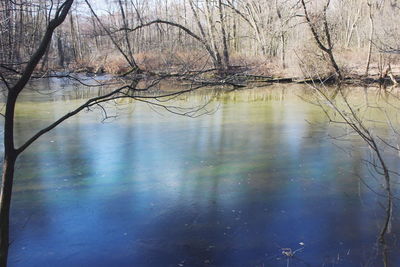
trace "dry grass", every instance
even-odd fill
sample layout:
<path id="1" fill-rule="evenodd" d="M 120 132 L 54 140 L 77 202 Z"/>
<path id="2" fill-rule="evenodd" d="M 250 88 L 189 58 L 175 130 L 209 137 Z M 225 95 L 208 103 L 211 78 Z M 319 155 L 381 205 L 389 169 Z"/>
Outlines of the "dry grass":
<path id="1" fill-rule="evenodd" d="M 199 70 L 212 67 L 211 62 L 207 54 L 203 51 L 194 50 L 192 51 L 179 51 L 175 52 L 171 51 L 152 51 L 144 53 L 140 53 L 135 55 L 136 60 L 140 68 L 145 70 L 160 71 L 176 71 Z"/>
<path id="2" fill-rule="evenodd" d="M 231 66 L 241 66 L 247 73 L 257 75 L 276 77 L 295 77 L 299 78 L 312 76 L 327 77 L 331 76 L 334 72 L 327 57 L 314 45 L 308 45 L 301 48 L 294 48 L 288 51 L 286 58 L 286 66 L 284 69 L 280 58 L 276 57 L 257 55 L 244 55 L 231 52 L 230 59 Z M 165 72 L 182 72 L 190 70 L 201 70 L 214 67 L 206 51 L 200 49 L 186 50 L 178 50 L 168 49 L 164 50 L 156 49 L 148 52 L 138 53 L 134 55 L 136 62 L 142 70 L 147 70 Z M 115 51 L 111 50 L 93 53 L 91 57 L 80 60 L 68 66 L 69 69 L 73 69 L 77 71 L 84 72 L 119 74 L 126 73 L 130 68 L 124 57 Z M 349 49 L 337 48 L 334 52 L 337 61 L 345 76 L 361 76 L 365 74 L 365 70 L 368 51 L 366 48 L 362 49 Z M 369 74 L 372 76 L 377 76 L 390 65 L 394 75 L 400 75 L 400 55 L 381 54 L 375 51 L 372 55 Z"/>

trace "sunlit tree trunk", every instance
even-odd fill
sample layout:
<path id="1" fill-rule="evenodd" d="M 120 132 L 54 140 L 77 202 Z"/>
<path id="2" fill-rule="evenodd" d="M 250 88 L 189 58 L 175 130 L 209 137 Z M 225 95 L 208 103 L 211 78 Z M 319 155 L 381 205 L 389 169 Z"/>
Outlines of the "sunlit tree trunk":
<path id="1" fill-rule="evenodd" d="M 227 36 L 226 31 L 225 20 L 223 10 L 222 1 L 220 0 L 218 2 L 218 7 L 220 20 L 221 28 L 222 39 L 223 47 L 223 57 L 224 61 L 223 64 L 225 69 L 229 69 L 230 62 L 229 61 L 229 54 Z"/>
<path id="2" fill-rule="evenodd" d="M 368 76 L 369 72 L 370 65 L 371 59 L 373 42 L 374 24 L 372 13 L 372 7 L 370 3 L 368 3 L 369 9 L 369 16 L 370 26 L 369 39 L 369 43 L 367 59 L 365 74 L 365 76 Z"/>
<path id="3" fill-rule="evenodd" d="M 216 60 L 217 64 L 217 68 L 222 69 L 222 59 L 217 45 L 216 38 L 216 34 L 215 25 L 213 20 L 213 16 L 211 8 L 211 4 L 209 0 L 206 0 L 205 5 L 205 11 L 207 22 L 207 27 L 210 40 L 211 47 L 213 50 Z"/>

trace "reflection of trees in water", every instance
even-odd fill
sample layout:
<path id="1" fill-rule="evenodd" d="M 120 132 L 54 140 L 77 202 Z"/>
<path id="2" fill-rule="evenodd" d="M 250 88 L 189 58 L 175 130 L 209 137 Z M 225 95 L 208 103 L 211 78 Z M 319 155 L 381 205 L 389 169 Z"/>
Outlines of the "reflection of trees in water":
<path id="1" fill-rule="evenodd" d="M 392 236 L 393 208 L 393 202 L 398 198 L 395 193 L 398 182 L 399 174 L 398 169 L 399 137 L 397 113 L 399 110 L 400 99 L 389 90 L 378 88 L 367 88 L 357 89 L 362 91 L 361 97 L 354 93 L 354 88 L 343 88 L 339 86 L 333 89 L 313 84 L 312 88 L 315 90 L 314 96 L 310 101 L 320 107 L 328 119 L 330 123 L 343 126 L 344 131 L 339 135 L 332 136 L 332 139 L 341 146 L 340 142 L 347 142 L 357 136 L 364 142 L 365 149 L 367 156 L 362 159 L 369 172 L 369 176 L 373 178 L 372 180 L 362 176 L 359 176 L 362 183 L 379 197 L 385 200 L 385 204 L 380 204 L 384 210 L 382 217 L 383 221 L 377 239 L 377 250 L 382 253 L 384 266 L 389 266 L 389 245 L 386 239 Z M 346 152 L 352 155 L 353 151 L 349 150 Z M 375 186 L 370 183 L 375 180 L 376 184 Z M 390 164 L 394 158 L 395 163 Z"/>
<path id="2" fill-rule="evenodd" d="M 180 95 L 178 99 L 188 101 L 201 101 L 205 99 L 209 100 L 212 97 L 219 101 L 239 102 L 243 101 L 247 102 L 262 101 L 284 101 L 287 96 L 294 97 L 297 95 L 306 95 L 312 92 L 309 88 L 302 85 L 278 85 L 262 86 L 255 85 L 243 89 L 233 89 L 230 87 L 206 87 L 191 93 Z M 119 85 L 114 82 L 107 82 L 97 86 L 89 77 L 85 82 L 94 86 L 86 86 L 74 81 L 70 79 L 54 79 L 42 79 L 31 83 L 28 92 L 24 92 L 27 99 L 36 99 L 44 101 L 60 101 L 85 99 L 102 95 L 112 92 Z M 145 95 L 156 96 L 162 93 L 184 90 L 194 86 L 191 84 L 165 81 L 161 81 L 158 85 L 143 93 Z M 137 87 L 145 87 L 149 85 L 150 81 L 140 81 Z M 39 96 L 34 97 L 34 94 L 39 94 Z"/>
<path id="3" fill-rule="evenodd" d="M 245 158 L 258 161 L 254 155 L 259 149 L 275 154 L 284 153 L 286 149 L 278 144 L 273 149 L 267 146 L 257 147 L 257 139 L 263 139 L 278 140 L 286 130 L 279 123 L 289 117 L 284 114 L 292 110 L 288 107 L 283 106 L 276 110 L 268 105 L 263 106 L 262 112 L 274 118 L 275 127 L 266 124 L 251 131 L 246 129 L 252 126 L 248 123 L 245 127 L 233 130 L 229 127 L 229 122 L 241 114 L 251 114 L 240 103 L 256 101 L 262 103 L 287 101 L 299 94 L 304 95 L 310 94 L 309 90 L 298 89 L 294 93 L 291 89 L 279 88 L 258 88 L 248 90 L 239 90 L 230 92 L 207 89 L 193 93 L 189 96 L 183 96 L 172 100 L 177 102 L 182 101 L 203 103 L 212 99 L 220 104 L 218 113 L 204 121 L 202 127 L 215 132 L 213 133 L 205 131 L 200 135 L 196 130 L 199 125 L 190 121 L 187 126 L 191 129 L 188 135 L 192 141 L 193 150 L 203 150 L 196 159 L 200 160 L 207 155 L 214 155 L 202 165 L 198 165 L 203 169 L 214 168 L 209 165 L 222 165 L 226 162 L 234 161 L 233 155 L 237 157 L 239 161 Z M 207 223 L 220 221 L 225 223 L 229 222 L 219 210 L 225 206 L 220 197 L 222 190 L 230 190 L 226 183 L 226 174 L 215 175 L 208 181 L 204 180 L 204 174 L 190 172 L 190 166 L 184 165 L 182 161 L 181 168 L 183 175 L 194 175 L 190 178 L 195 180 L 195 185 L 191 184 L 190 180 L 183 177 L 179 186 L 181 203 L 191 202 L 195 199 L 204 199 L 199 206 L 193 206 L 194 213 L 190 215 L 192 222 L 198 223 L 196 230 L 207 229 Z M 212 258 L 218 258 L 221 253 L 227 253 L 222 248 L 207 250 L 209 244 L 188 240 L 186 232 L 177 230 L 173 232 L 179 240 L 184 240 L 182 251 L 188 254 L 193 259 Z M 315 130 L 307 126 L 300 135 L 309 137 L 310 141 L 304 140 L 293 140 L 297 143 L 296 152 L 298 157 L 303 156 L 312 141 L 319 137 L 322 132 L 326 132 L 326 125 Z M 330 161 L 324 162 L 319 159 L 328 159 L 332 151 L 319 147 L 312 160 L 321 165 L 318 169 L 323 169 Z M 239 242 L 248 241 L 240 232 L 248 228 L 243 226 L 235 230 L 237 236 L 230 238 L 224 243 L 226 248 L 235 248 Z M 274 227 L 272 217 L 262 216 L 253 225 L 255 229 L 261 225 Z M 269 169 L 279 165 L 278 160 L 270 159 L 270 165 L 261 170 L 255 169 L 265 179 Z M 140 168 L 140 164 L 135 161 L 140 155 L 133 155 L 124 150 L 123 157 L 133 161 L 135 168 Z M 245 201 L 237 210 L 246 210 L 246 206 L 255 207 L 253 211 L 257 211 L 259 207 L 250 199 Z M 175 221 L 173 217 L 180 212 L 181 206 L 171 211 L 170 217 L 166 214 L 163 219 L 171 221 Z M 315 112 L 306 112 L 305 120 L 314 121 L 321 115 Z M 250 196 L 254 195 L 254 188 L 244 185 L 242 190 L 244 195 Z M 343 223 L 349 224 L 348 228 L 357 229 L 358 220 L 353 218 Z M 334 239 L 336 232 L 332 230 L 322 233 L 326 239 Z M 390 244 L 385 249 L 379 251 L 380 255 L 390 258 Z M 265 228 L 261 228 L 260 236 L 271 236 L 272 232 Z M 209 231 L 220 237 L 223 228 L 216 228 Z M 346 219 L 350 214 L 340 207 L 341 212 L 338 216 Z M 335 228 L 336 221 L 332 217 L 327 219 L 331 228 Z M 346 185 L 338 182 L 336 186 L 340 189 L 345 190 Z M 253 214 L 244 212 L 242 218 L 250 218 Z M 72 168 L 73 163 L 65 162 L 66 168 Z M 237 179 L 248 174 L 244 172 L 239 172 Z M 127 139 L 131 134 L 127 131 L 122 133 Z M 294 165 L 299 159 L 289 158 Z M 76 131 L 81 133 L 82 129 L 71 129 L 71 133 Z M 204 249 L 203 254 L 198 255 L 198 249 Z M 162 230 L 163 222 L 159 222 L 158 227 Z M 95 88 L 90 92 L 95 94 L 99 90 Z M 283 199 L 277 206 L 286 204 Z M 347 92 L 348 97 L 354 97 L 351 92 Z M 184 160 L 178 157 L 174 160 L 178 162 Z M 77 155 L 77 160 L 82 159 L 83 155 Z M 298 253 L 297 258 L 302 259 L 303 255 Z M 102 210 L 104 219 L 108 214 Z M 234 154 L 233 150 L 241 151 L 243 152 Z M 217 132 L 218 138 L 212 137 Z M 357 142 L 354 142 L 353 147 L 357 147 Z M 239 138 L 239 136 L 246 136 L 249 138 Z M 85 143 L 78 146 L 86 147 Z M 77 196 L 84 199 L 85 195 Z M 259 244 L 257 239 L 253 244 Z M 154 180 L 154 176 L 147 177 Z M 136 198 L 132 196 L 132 203 Z M 339 203 L 344 207 L 346 203 Z M 295 265 L 296 259 L 291 263 Z M 364 100 L 366 95 L 361 95 Z M 152 132 L 157 131 L 157 126 Z M 329 168 L 329 172 L 335 171 Z M 354 162 L 353 166 L 359 165 Z M 72 147 L 70 152 L 74 153 Z M 286 205 L 290 205 L 289 200 Z"/>

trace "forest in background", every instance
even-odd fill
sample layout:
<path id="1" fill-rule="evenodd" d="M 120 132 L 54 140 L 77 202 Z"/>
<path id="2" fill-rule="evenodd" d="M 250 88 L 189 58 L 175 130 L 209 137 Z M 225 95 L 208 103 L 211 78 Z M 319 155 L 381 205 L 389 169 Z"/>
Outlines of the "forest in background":
<path id="1" fill-rule="evenodd" d="M 327 53 L 319 45 L 318 41 L 333 52 L 337 64 L 344 76 L 379 76 L 400 73 L 398 41 L 400 30 L 396 22 L 399 17 L 400 5 L 397 0 L 334 0 L 328 1 L 268 0 L 116 0 L 103 2 L 86 0 L 76 3 L 62 26 L 57 29 L 50 46 L 38 67 L 38 71 L 61 70 L 85 72 L 122 74 L 134 70 L 181 72 L 215 67 L 230 72 L 244 72 L 259 75 L 282 77 L 301 77 L 314 76 L 327 77 L 335 72 Z M 56 1 L 36 0 L 8 0 L 0 2 L 0 62 L 3 73 L 21 70 L 38 45 L 49 21 L 49 15 L 58 5 Z"/>
<path id="2" fill-rule="evenodd" d="M 384 106 L 370 105 L 368 98 L 361 105 L 354 105 L 348 101 L 346 91 L 341 85 L 342 80 L 351 77 L 390 77 L 393 83 L 398 83 L 395 74 L 399 73 L 396 18 L 399 8 L 396 1 L 341 0 L 287 1 L 228 1 L 218 0 L 192 1 L 115 1 L 103 3 L 87 0 L 43 1 L 6 0 L 0 3 L 0 83 L 6 96 L 4 108 L 4 155 L 0 207 L 0 266 L 6 266 L 9 246 L 9 216 L 16 159 L 35 141 L 81 111 L 97 107 L 108 117 L 104 104 L 117 100 L 131 99 L 162 108 L 179 115 L 191 116 L 207 105 L 191 108 L 172 107 L 165 103 L 177 96 L 194 91 L 205 86 L 218 85 L 246 86 L 227 79 L 240 73 L 264 77 L 300 77 L 324 78 L 334 77 L 338 84 L 332 94 L 330 88 L 309 83 L 314 90 L 314 104 L 320 107 L 331 123 L 347 126 L 346 136 L 357 135 L 364 141 L 370 152 L 371 161 L 366 161 L 380 177 L 386 203 L 382 206 L 386 213 L 378 239 L 386 254 L 386 235 L 391 233 L 393 206 L 392 178 L 399 174 L 390 170 L 385 159 L 385 149 L 394 149 L 397 155 L 399 150 L 398 139 L 397 116 L 392 120 Z M 124 84 L 93 97 L 32 135 L 19 148 L 14 145 L 14 124 L 17 99 L 31 78 L 70 78 L 87 87 L 105 87 L 106 83 L 91 85 L 65 72 L 74 72 L 123 74 L 127 79 L 117 79 Z M 186 76 L 193 83 L 185 84 L 186 89 L 170 92 L 154 89 L 165 78 Z M 395 137 L 387 140 L 368 125 L 372 122 L 381 128 L 383 122 Z M 371 109 L 378 110 L 386 116 L 384 121 L 372 121 L 363 116 Z M 207 73 L 216 72 L 216 80 L 197 81 L 192 73 Z M 143 73 L 155 77 L 151 83 L 140 83 Z M 400 98 L 390 90 L 384 90 L 384 96 L 392 95 L 396 101 Z M 396 111 L 391 114 L 397 114 L 398 105 L 387 102 L 388 106 Z M 342 103 L 336 102 L 335 98 L 341 98 Z"/>

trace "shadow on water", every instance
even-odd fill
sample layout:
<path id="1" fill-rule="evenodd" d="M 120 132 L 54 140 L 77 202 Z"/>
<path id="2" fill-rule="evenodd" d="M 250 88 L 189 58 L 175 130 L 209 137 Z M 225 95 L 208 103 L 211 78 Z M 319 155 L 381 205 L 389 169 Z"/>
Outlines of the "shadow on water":
<path id="1" fill-rule="evenodd" d="M 342 129 L 327 125 L 324 115 L 318 108 L 302 100 L 298 96 L 308 97 L 310 91 L 304 87 L 271 86 L 266 88 L 228 92 L 204 90 L 177 98 L 177 103 L 199 103 L 213 99 L 211 106 L 215 110 L 214 114 L 193 119 L 153 110 L 144 104 L 135 103 L 118 109 L 119 118 L 111 123 L 99 123 L 99 116 L 95 113 L 81 114 L 42 138 L 24 154 L 19 161 L 13 202 L 12 231 L 13 241 L 10 253 L 10 266 L 361 266 L 396 266 L 400 264 L 395 234 L 399 231 L 398 216 L 394 216 L 391 233 L 383 246 L 376 242 L 385 213 L 378 204 L 383 200 L 360 183 L 359 176 L 365 177 L 376 190 L 380 189 L 361 160 L 368 155 L 367 149 L 355 138 L 342 146 L 353 147 L 352 157 L 347 157 L 327 135 Z M 81 90 L 69 98 L 42 94 L 33 100 L 29 92 L 24 98 L 18 109 L 16 131 L 20 141 L 79 102 Z M 355 98 L 366 99 L 361 89 L 354 91 Z M 397 166 L 395 159 L 391 164 Z"/>

